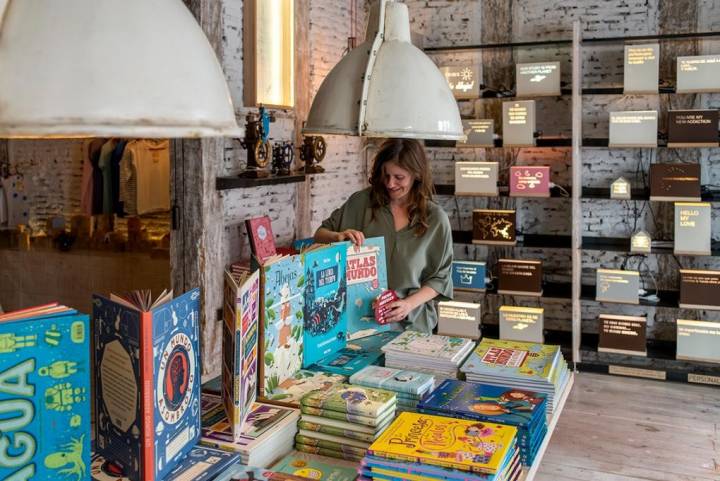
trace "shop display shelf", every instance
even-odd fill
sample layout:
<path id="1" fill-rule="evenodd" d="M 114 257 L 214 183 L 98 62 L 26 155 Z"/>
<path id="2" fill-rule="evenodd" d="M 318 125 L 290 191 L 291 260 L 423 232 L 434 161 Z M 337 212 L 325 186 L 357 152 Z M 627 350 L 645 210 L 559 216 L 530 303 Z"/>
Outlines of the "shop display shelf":
<path id="1" fill-rule="evenodd" d="M 247 178 L 238 176 L 216 177 L 216 190 L 226 190 L 244 188 L 250 188 L 264 186 L 304 182 L 308 175 L 304 173 L 295 173 L 285 176 L 277 176 L 273 175 L 261 178 Z"/>
<path id="2" fill-rule="evenodd" d="M 454 196 L 455 194 L 455 184 L 434 184 L 435 191 L 437 195 Z M 561 187 L 566 190 L 568 194 L 566 194 L 559 188 L 553 186 L 550 190 L 550 198 L 568 198 L 571 193 L 571 187 L 567 186 Z M 499 197 L 509 197 L 509 186 L 499 186 Z M 458 195 L 458 197 L 480 197 L 491 198 L 496 196 L 478 195 Z M 514 198 L 523 199 L 542 199 L 545 197 L 527 197 L 517 196 Z"/>
<path id="3" fill-rule="evenodd" d="M 610 237 L 592 237 L 584 236 L 582 239 L 582 250 L 589 251 L 602 251 L 630 253 L 630 238 Z M 652 246 L 650 254 L 663 255 L 674 255 L 674 251 L 672 246 L 656 247 Z M 711 256 L 720 256 L 720 242 L 713 240 L 711 248 Z"/>
<path id="4" fill-rule="evenodd" d="M 570 249 L 571 245 L 571 237 L 567 235 L 522 234 L 517 234 L 517 242 L 514 246 L 494 245 L 485 245 L 489 247 L 503 247 L 528 248 Z M 468 244 L 481 246 L 486 244 L 472 244 L 472 231 L 453 230 L 452 232 L 453 242 L 459 244 Z"/>
<path id="5" fill-rule="evenodd" d="M 572 147 L 572 139 L 568 137 L 541 137 L 536 139 L 536 145 L 532 146 L 512 147 L 507 148 L 521 148 L 525 149 L 542 148 L 547 148 Z M 479 148 L 504 148 L 502 139 L 495 139 L 494 143 L 494 147 L 486 146 L 479 146 L 475 147 L 471 146 L 466 146 L 459 144 L 452 140 L 425 140 L 424 142 L 426 147 L 435 148 L 456 148 L 460 149 Z"/>

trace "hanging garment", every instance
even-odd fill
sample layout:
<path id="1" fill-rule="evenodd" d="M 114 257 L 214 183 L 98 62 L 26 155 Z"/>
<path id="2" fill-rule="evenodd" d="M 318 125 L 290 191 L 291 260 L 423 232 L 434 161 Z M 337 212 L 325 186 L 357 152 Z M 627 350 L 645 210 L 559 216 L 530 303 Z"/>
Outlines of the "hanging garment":
<path id="1" fill-rule="evenodd" d="M 80 204 L 81 212 L 86 215 L 93 215 L 94 177 L 93 158 L 97 164 L 97 158 L 99 155 L 99 151 L 103 143 L 103 139 L 89 139 L 83 142 L 83 167 L 81 183 Z"/>
<path id="2" fill-rule="evenodd" d="M 120 163 L 124 153 L 128 141 L 120 138 L 116 143 L 111 155 L 110 163 L 111 173 L 111 196 L 112 212 L 122 217 L 124 216 L 123 208 L 120 199 Z"/>
<path id="3" fill-rule="evenodd" d="M 7 222 L 8 218 L 7 211 L 7 202 L 5 196 L 5 190 L 0 182 L 0 229 L 7 227 Z"/>
<path id="4" fill-rule="evenodd" d="M 108 140 L 102 147 L 100 151 L 98 166 L 101 172 L 102 178 L 102 206 L 101 213 L 108 215 L 113 213 L 112 191 L 112 169 L 111 160 L 116 143 L 114 140 Z"/>
<path id="5" fill-rule="evenodd" d="M 121 176 L 124 180 L 121 195 L 126 200 L 125 211 L 131 215 L 139 215 L 170 210 L 170 172 L 169 141 L 140 140 L 132 142 L 126 146 L 121 169 Z"/>
<path id="6" fill-rule="evenodd" d="M 7 213 L 7 227 L 14 230 L 19 225 L 28 225 L 30 214 L 30 196 L 32 192 L 32 184 L 28 178 L 21 175 L 13 175 L 2 180 L 2 187 L 5 194 Z"/>

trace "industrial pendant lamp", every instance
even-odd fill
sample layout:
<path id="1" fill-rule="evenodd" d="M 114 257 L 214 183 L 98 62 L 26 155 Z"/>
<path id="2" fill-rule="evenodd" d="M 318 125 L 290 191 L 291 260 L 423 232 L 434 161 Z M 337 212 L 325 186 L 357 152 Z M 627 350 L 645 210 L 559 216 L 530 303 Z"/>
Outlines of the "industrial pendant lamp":
<path id="1" fill-rule="evenodd" d="M 371 9 L 366 41 L 348 53 L 330 72 L 321 85 L 313 101 L 303 133 L 308 134 L 334 134 L 376 137 L 458 140 L 465 138 L 457 104 L 444 77 L 434 63 L 420 50 L 411 44 L 408 9 L 406 5 L 392 0 L 379 0 Z"/>
<path id="2" fill-rule="evenodd" d="M 180 0 L 0 0 L 0 138 L 107 137 L 162 138 L 227 136 L 243 136 L 242 129 L 238 127 L 228 88 L 222 70 L 213 50 L 196 20 Z"/>

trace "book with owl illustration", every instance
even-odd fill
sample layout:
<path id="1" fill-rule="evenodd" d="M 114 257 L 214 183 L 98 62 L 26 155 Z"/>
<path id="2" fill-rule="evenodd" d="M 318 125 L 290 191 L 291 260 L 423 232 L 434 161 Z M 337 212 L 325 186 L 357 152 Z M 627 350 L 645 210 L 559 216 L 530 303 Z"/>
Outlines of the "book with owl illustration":
<path id="1" fill-rule="evenodd" d="M 506 245 L 516 245 L 516 210 L 498 210 L 476 209 L 473 212 L 473 234 L 472 243 L 477 244 Z"/>
<path id="2" fill-rule="evenodd" d="M 197 442 L 200 436 L 200 369 L 198 355 L 200 289 L 194 289 L 172 300 L 172 293 L 164 293 L 153 302 L 148 291 L 135 291 L 125 296 L 111 295 L 109 299 L 98 295 L 93 296 L 93 310 L 95 350 L 94 355 L 96 386 L 96 449 L 99 454 L 119 464 L 130 478 L 148 481 L 165 478 L 180 462 Z"/>
<path id="3" fill-rule="evenodd" d="M 36 479 L 85 479 L 90 461 L 90 436 L 91 424 L 90 401 L 90 333 L 88 316 L 68 307 L 52 303 L 31 308 L 0 314 L 0 399 L 3 448 L 0 466 L 0 478 L 21 480 Z"/>
<path id="4" fill-rule="evenodd" d="M 346 259 L 346 245 L 317 246 L 304 252 L 303 258 L 305 282 L 304 301 L 304 338 L 303 367 L 306 367 L 337 352 L 345 346 L 347 333 L 347 317 L 346 313 L 347 297 L 347 281 L 345 273 Z"/>
<path id="5" fill-rule="evenodd" d="M 393 409 L 396 403 L 396 397 L 394 393 L 380 389 L 357 386 L 352 386 L 348 384 L 338 384 L 326 391 L 316 391 L 309 393 L 301 399 L 301 405 L 344 413 L 356 414 L 373 418 L 380 418 Z"/>

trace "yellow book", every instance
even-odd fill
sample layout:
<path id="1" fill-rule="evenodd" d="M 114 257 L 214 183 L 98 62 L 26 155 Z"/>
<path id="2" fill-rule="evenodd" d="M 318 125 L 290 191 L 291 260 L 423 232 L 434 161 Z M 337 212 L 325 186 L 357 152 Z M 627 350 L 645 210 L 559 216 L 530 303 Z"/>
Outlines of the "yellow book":
<path id="1" fill-rule="evenodd" d="M 368 453 L 379 457 L 422 463 L 480 473 L 495 474 L 515 445 L 517 431 L 515 427 L 505 425 L 405 412 L 400 414 L 397 418 L 369 448 Z"/>

